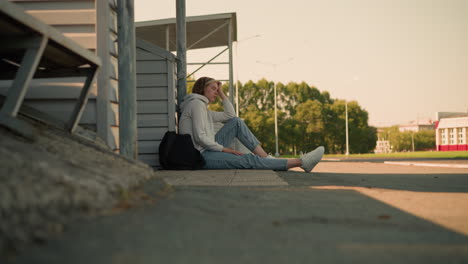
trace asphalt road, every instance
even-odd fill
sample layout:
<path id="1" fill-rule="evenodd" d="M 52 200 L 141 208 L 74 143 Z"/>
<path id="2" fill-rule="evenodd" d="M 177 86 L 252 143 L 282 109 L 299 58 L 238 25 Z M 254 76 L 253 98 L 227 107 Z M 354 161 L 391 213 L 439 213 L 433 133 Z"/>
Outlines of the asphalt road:
<path id="1" fill-rule="evenodd" d="M 310 174 L 296 171 L 280 172 L 274 177 L 264 177 L 265 182 L 242 186 L 228 186 L 180 180 L 169 195 L 163 199 L 149 199 L 128 210 L 118 213 L 78 222 L 68 228 L 64 234 L 42 245 L 31 247 L 8 263 L 238 263 L 468 263 L 468 169 L 459 169 L 403 166 L 378 163 L 354 162 L 323 162 Z M 141 189 L 151 197 L 156 197 L 150 180 Z M 255 176 L 255 171 L 232 173 L 237 177 Z M 163 177 L 172 177 L 178 172 L 172 172 L 171 176 L 161 171 Z M 199 179 L 213 180 L 216 176 Z"/>

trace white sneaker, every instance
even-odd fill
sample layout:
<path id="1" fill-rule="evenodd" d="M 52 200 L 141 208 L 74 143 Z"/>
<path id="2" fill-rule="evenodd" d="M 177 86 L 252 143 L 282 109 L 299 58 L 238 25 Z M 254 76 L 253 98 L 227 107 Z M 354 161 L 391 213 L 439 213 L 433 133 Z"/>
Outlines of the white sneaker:
<path id="1" fill-rule="evenodd" d="M 322 145 L 314 150 L 301 156 L 302 165 L 301 168 L 306 172 L 310 172 L 318 163 L 322 158 L 324 153 L 325 149 Z"/>

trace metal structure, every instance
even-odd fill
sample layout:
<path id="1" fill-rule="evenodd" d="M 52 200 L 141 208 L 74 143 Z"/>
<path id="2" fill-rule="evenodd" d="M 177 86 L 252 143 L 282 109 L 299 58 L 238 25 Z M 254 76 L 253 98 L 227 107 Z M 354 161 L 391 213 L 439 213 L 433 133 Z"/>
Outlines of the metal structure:
<path id="1" fill-rule="evenodd" d="M 0 5 L 0 36 L 2 40 L 0 51 L 0 80 L 13 80 L 0 111 L 0 123 L 22 134 L 28 133 L 29 126 L 15 118 L 19 112 L 30 83 L 33 78 L 45 78 L 61 76 L 86 76 L 83 87 L 77 100 L 68 122 L 64 127 L 73 133 L 77 127 L 87 102 L 90 88 L 97 69 L 101 63 L 100 59 L 89 51 L 64 36 L 58 31 L 26 13 L 14 4 L 1 0 Z M 35 116 L 31 117 L 40 118 Z"/>
<path id="2" fill-rule="evenodd" d="M 22 0 L 8 0 L 13 4 L 20 7 L 22 11 L 54 29 L 70 40 L 89 51 L 89 53 L 100 58 L 101 64 L 96 74 L 95 80 L 90 86 L 88 99 L 79 123 L 82 127 L 92 131 L 96 131 L 97 135 L 90 134 L 92 141 L 97 136 L 103 140 L 113 151 L 119 152 L 119 105 L 118 74 L 117 19 L 117 0 L 111 0 L 106 1 L 88 0 L 59 1 L 55 0 L 28 1 Z M 42 118 L 47 116 L 63 123 L 67 122 L 75 104 L 80 95 L 85 80 L 84 76 L 60 74 L 39 79 L 37 75 L 31 80 L 20 111 L 24 112 L 25 108 L 39 110 L 44 114 Z M 0 94 L 5 95 L 11 85 L 11 80 L 0 80 Z"/>
<path id="3" fill-rule="evenodd" d="M 345 121 L 346 137 L 346 153 L 345 153 L 348 157 L 349 153 L 349 135 L 348 118 L 348 103 L 346 100 L 345 105 Z"/>
<path id="4" fill-rule="evenodd" d="M 234 100 L 233 47 L 233 42 L 237 40 L 237 34 L 236 13 L 226 13 L 222 14 L 214 14 L 210 15 L 186 17 L 185 21 L 186 27 L 186 50 L 216 47 L 227 47 L 206 62 L 196 62 L 186 63 L 189 65 L 200 65 L 197 69 L 186 76 L 189 77 L 207 65 L 229 65 L 229 79 L 224 81 L 229 81 L 229 97 L 232 103 L 235 104 Z M 180 54 L 184 54 L 182 50 L 178 50 L 177 43 L 177 18 L 167 19 L 136 22 L 136 36 L 148 42 L 164 48 L 172 52 L 177 50 L 178 58 Z M 228 51 L 228 61 L 224 62 L 213 62 L 216 58 Z M 182 8 L 178 12 L 185 13 Z M 178 89 L 185 89 L 179 85 Z"/>
<path id="5" fill-rule="evenodd" d="M 280 156 L 279 152 L 278 141 L 278 130 L 277 113 L 277 92 L 276 83 L 274 83 L 274 109 L 275 127 L 275 156 L 278 157 Z"/>

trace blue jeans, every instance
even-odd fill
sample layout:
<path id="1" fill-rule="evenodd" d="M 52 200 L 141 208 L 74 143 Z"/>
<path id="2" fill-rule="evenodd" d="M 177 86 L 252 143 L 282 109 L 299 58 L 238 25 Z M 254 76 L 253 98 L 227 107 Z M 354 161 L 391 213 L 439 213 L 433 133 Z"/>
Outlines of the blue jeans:
<path id="1" fill-rule="evenodd" d="M 287 170 L 287 160 L 285 159 L 263 158 L 253 154 L 236 155 L 234 154 L 216 151 L 205 150 L 201 153 L 206 161 L 205 169 L 257 169 L 280 170 Z M 242 119 L 235 117 L 229 120 L 217 133 L 214 140 L 225 147 L 229 146 L 233 141 L 236 138 L 250 150 L 253 151 L 260 143 L 247 126 Z"/>

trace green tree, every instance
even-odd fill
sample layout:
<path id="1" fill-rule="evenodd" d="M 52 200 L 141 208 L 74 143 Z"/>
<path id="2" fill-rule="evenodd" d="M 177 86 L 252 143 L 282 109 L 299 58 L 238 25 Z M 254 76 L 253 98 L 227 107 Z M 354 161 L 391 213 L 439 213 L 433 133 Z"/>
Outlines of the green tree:
<path id="1" fill-rule="evenodd" d="M 299 147 L 300 151 L 306 152 L 324 143 L 323 137 L 324 133 L 323 111 L 323 107 L 322 103 L 316 100 L 307 100 L 307 101 L 298 105 L 295 110 L 295 114 L 293 118 L 296 122 L 296 129 L 301 132 L 297 134 L 303 139 Z"/>
<path id="2" fill-rule="evenodd" d="M 357 101 L 352 101 L 348 103 L 348 116 L 349 138 L 349 145 L 351 153 L 366 153 L 371 150 L 375 149 L 377 139 L 376 132 L 376 128 L 370 127 L 368 124 L 368 112 L 360 107 Z"/>
<path id="3" fill-rule="evenodd" d="M 381 138 L 389 140 L 390 144 L 392 147 L 392 151 L 398 152 L 405 151 L 413 151 L 413 141 L 414 143 L 414 150 L 417 151 L 428 150 L 435 149 L 435 130 L 424 130 L 416 132 L 410 131 L 406 131 L 400 132 L 398 126 L 391 126 L 393 127 L 383 128 L 380 134 Z"/>
<path id="4" fill-rule="evenodd" d="M 336 100 L 331 104 L 326 104 L 324 108 L 324 113 L 323 118 L 326 132 L 324 136 L 324 139 L 327 150 L 331 153 L 344 153 L 346 148 L 345 131 L 345 101 L 341 100 Z"/>
<path id="5" fill-rule="evenodd" d="M 410 150 L 411 146 L 411 135 L 412 134 L 408 133 L 405 134 L 399 131 L 399 127 L 397 126 L 391 126 L 393 127 L 383 128 L 382 137 L 385 138 L 389 141 L 392 148 L 392 151 L 397 152 L 399 152 L 405 150 Z"/>
<path id="6" fill-rule="evenodd" d="M 285 154 L 309 151 L 320 145 L 324 145 L 329 153 L 343 153 L 345 149 L 345 101 L 333 99 L 327 91 L 322 92 L 304 82 L 299 83 L 291 82 L 286 85 L 280 83 L 276 83 L 277 93 L 279 138 L 280 153 Z M 274 128 L 274 83 L 263 79 L 256 82 L 249 81 L 244 84 L 239 83 L 239 107 L 240 117 L 244 119 L 253 132 L 263 144 L 264 148 L 269 152 L 274 152 L 275 147 Z M 368 125 L 368 114 L 356 101 L 348 102 L 350 137 L 350 152 L 355 153 L 365 153 L 374 149 L 376 142 L 376 129 Z"/>
<path id="7" fill-rule="evenodd" d="M 435 130 L 424 130 L 416 132 L 414 136 L 415 148 L 418 151 L 430 150 L 434 150 L 436 148 L 436 144 L 435 140 L 436 136 L 435 134 Z"/>
<path id="8" fill-rule="evenodd" d="M 268 152 L 273 152 L 275 147 L 274 130 L 274 121 L 272 117 L 272 110 L 268 111 L 269 112 L 259 111 L 255 105 L 251 105 L 247 107 L 247 109 L 242 117 L 245 121 L 247 125 L 256 136 L 262 144 L 263 148 Z"/>

